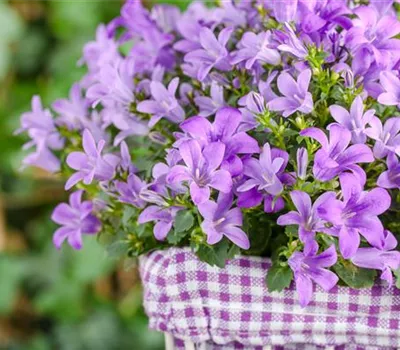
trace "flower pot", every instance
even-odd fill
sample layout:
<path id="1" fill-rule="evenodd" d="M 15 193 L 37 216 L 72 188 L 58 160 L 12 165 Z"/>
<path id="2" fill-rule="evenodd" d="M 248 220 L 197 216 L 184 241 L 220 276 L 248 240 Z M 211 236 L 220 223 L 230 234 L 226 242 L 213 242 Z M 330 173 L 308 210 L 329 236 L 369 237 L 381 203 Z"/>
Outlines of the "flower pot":
<path id="1" fill-rule="evenodd" d="M 372 288 L 355 290 L 347 287 L 336 287 L 327 293 L 317 286 L 315 290 L 313 300 L 305 309 L 300 307 L 294 286 L 280 293 L 269 293 L 265 284 L 265 274 L 271 264 L 268 258 L 241 256 L 229 261 L 224 269 L 213 267 L 201 261 L 188 249 L 173 248 L 163 251 L 156 251 L 140 259 L 140 268 L 144 289 L 144 306 L 152 329 L 165 333 L 174 339 L 173 347 L 167 344 L 168 348 L 183 349 L 335 349 L 355 350 L 362 349 L 398 349 L 400 345 L 400 290 L 383 286 L 378 284 Z"/>

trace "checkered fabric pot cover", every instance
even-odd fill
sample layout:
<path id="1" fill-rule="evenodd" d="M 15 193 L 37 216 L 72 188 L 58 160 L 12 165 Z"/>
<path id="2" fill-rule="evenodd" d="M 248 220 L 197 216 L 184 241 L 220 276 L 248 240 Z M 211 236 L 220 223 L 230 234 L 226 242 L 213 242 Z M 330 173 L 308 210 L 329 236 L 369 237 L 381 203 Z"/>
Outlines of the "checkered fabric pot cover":
<path id="1" fill-rule="evenodd" d="M 275 349 L 322 349 L 327 347 L 338 350 L 351 350 L 400 349 L 400 291 L 395 288 L 389 289 L 381 284 L 370 289 L 355 290 L 345 287 L 336 287 L 328 293 L 316 286 L 312 302 L 303 310 L 299 305 L 294 287 L 281 293 L 269 293 L 265 286 L 265 274 L 271 264 L 268 259 L 256 257 L 239 257 L 230 261 L 224 269 L 210 266 L 198 260 L 189 249 L 175 249 L 156 251 L 140 259 L 140 267 L 144 290 L 144 306 L 150 322 L 150 328 L 174 335 L 176 349 L 184 349 L 184 341 L 188 340 L 199 345 L 199 349 Z"/>

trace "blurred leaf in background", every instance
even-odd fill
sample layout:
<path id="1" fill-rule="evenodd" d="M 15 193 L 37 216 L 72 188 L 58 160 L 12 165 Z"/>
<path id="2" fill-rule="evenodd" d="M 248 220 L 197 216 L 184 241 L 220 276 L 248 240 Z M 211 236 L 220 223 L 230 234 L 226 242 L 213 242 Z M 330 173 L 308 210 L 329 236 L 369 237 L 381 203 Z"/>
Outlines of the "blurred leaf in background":
<path id="1" fill-rule="evenodd" d="M 49 220 L 52 208 L 66 197 L 62 184 L 57 179 L 35 169 L 19 170 L 23 153 L 21 149 L 24 139 L 12 135 L 18 126 L 21 113 L 29 110 L 32 95 L 40 94 L 45 105 L 49 105 L 54 99 L 67 96 L 71 85 L 83 75 L 84 69 L 77 66 L 84 43 L 94 38 L 97 25 L 108 22 L 118 14 L 123 1 L 74 1 L 0 0 L 0 348 L 10 350 L 114 350 L 134 349 L 147 350 L 164 349 L 162 335 L 148 331 L 147 321 L 142 308 L 139 276 L 136 269 L 125 270 L 122 262 L 110 259 L 93 238 L 86 239 L 82 251 L 75 252 L 66 246 L 59 252 L 53 246 L 51 240 L 55 227 Z M 170 1 L 180 6 L 184 2 Z"/>

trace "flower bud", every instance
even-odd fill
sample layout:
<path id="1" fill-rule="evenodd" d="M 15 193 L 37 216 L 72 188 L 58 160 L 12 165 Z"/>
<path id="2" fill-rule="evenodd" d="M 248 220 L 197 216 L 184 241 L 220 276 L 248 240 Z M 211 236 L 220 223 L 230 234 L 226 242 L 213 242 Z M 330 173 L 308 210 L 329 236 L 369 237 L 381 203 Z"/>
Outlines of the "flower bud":
<path id="1" fill-rule="evenodd" d="M 354 76 L 353 72 L 349 69 L 344 72 L 344 84 L 346 88 L 350 88 L 350 89 L 354 87 Z"/>
<path id="2" fill-rule="evenodd" d="M 150 190 L 142 190 L 139 195 L 140 199 L 141 199 L 147 202 L 155 204 L 161 206 L 168 206 L 168 204 L 164 198 L 161 195 L 154 191 Z"/>
<path id="3" fill-rule="evenodd" d="M 299 148 L 297 152 L 297 175 L 300 179 L 304 180 L 306 178 L 308 162 L 308 154 L 307 150 L 303 147 L 301 148 Z"/>

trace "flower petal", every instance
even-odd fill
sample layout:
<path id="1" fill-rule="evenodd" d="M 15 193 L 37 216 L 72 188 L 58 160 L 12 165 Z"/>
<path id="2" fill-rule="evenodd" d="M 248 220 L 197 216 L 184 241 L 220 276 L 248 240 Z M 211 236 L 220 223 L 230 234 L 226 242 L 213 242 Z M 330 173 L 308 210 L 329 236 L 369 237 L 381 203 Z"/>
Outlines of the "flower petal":
<path id="1" fill-rule="evenodd" d="M 203 203 L 207 201 L 210 197 L 210 189 L 208 186 L 204 187 L 200 187 L 194 182 L 192 182 L 190 186 L 190 194 L 193 201 L 196 205 L 198 205 Z"/>
<path id="2" fill-rule="evenodd" d="M 250 242 L 248 237 L 244 231 L 237 227 L 233 226 L 226 226 L 223 233 L 226 237 L 234 243 L 241 248 L 246 250 L 250 248 Z"/>
<path id="3" fill-rule="evenodd" d="M 217 170 L 212 176 L 209 185 L 210 186 L 224 193 L 229 193 L 232 189 L 233 184 L 231 176 L 229 172 L 225 170 Z"/>
<path id="4" fill-rule="evenodd" d="M 172 221 L 168 222 L 162 221 L 160 221 L 156 223 L 156 224 L 153 231 L 155 238 L 160 241 L 163 241 L 167 236 L 172 227 Z"/>

